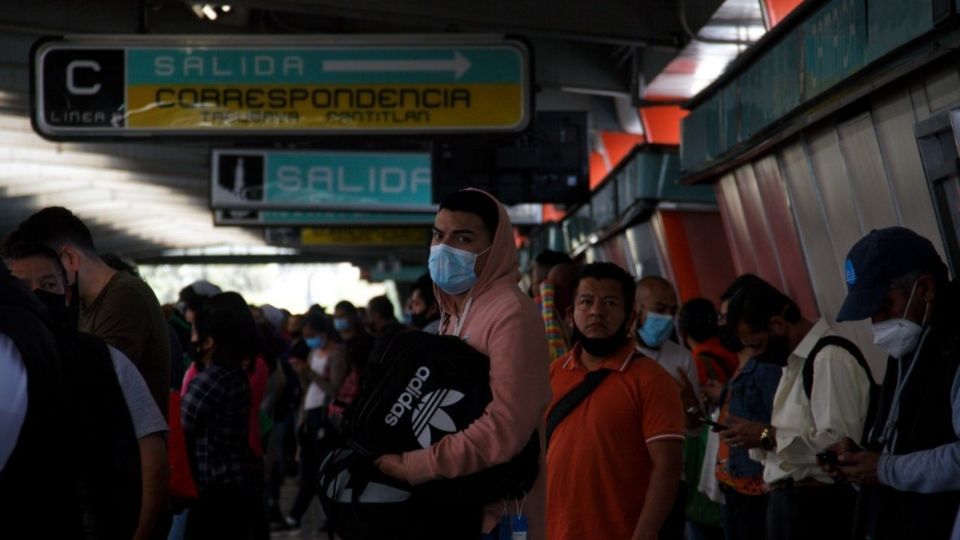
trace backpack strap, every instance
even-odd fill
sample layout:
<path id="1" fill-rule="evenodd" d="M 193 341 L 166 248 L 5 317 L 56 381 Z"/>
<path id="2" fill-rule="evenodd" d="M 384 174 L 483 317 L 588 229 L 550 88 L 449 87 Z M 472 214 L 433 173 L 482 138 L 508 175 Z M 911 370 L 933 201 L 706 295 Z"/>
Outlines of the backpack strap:
<path id="1" fill-rule="evenodd" d="M 869 382 L 869 402 L 867 415 L 864 427 L 865 434 L 873 423 L 876 410 L 878 391 L 878 386 L 873 376 L 872 371 L 862 353 L 854 343 L 844 337 L 836 335 L 828 335 L 817 341 L 804 363 L 802 371 L 802 380 L 805 394 L 809 400 L 812 390 L 815 358 L 826 346 L 836 346 L 842 348 L 852 355 L 865 373 Z"/>
<path id="2" fill-rule="evenodd" d="M 600 369 L 586 373 L 583 381 L 562 397 L 550 411 L 547 417 L 546 426 L 546 444 L 549 448 L 549 443 L 553 432 L 559 424 L 603 382 L 613 371 L 609 369 Z"/>

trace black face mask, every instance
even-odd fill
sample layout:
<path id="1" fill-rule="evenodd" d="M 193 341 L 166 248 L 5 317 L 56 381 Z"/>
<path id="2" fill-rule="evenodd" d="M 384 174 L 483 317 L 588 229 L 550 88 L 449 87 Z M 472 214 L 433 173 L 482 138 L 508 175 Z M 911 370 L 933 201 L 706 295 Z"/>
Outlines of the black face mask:
<path id="1" fill-rule="evenodd" d="M 738 353 L 743 350 L 744 347 L 742 342 L 733 329 L 726 325 L 718 326 L 718 338 L 722 346 L 729 351 L 734 353 Z"/>
<path id="2" fill-rule="evenodd" d="M 572 340 L 574 343 L 579 342 L 586 351 L 593 356 L 600 358 L 604 358 L 617 351 L 628 339 L 626 324 L 627 325 L 626 319 L 619 329 L 610 336 L 605 338 L 591 338 L 586 336 L 575 326 Z"/>
<path id="3" fill-rule="evenodd" d="M 786 365 L 791 351 L 784 337 L 769 336 L 767 342 L 764 352 L 754 357 L 759 362 L 770 364 L 782 367 Z"/>
<path id="4" fill-rule="evenodd" d="M 32 292 L 37 298 L 46 308 L 48 313 L 55 324 L 60 328 L 76 330 L 78 322 L 77 312 L 66 304 L 66 294 L 58 294 L 38 289 Z"/>

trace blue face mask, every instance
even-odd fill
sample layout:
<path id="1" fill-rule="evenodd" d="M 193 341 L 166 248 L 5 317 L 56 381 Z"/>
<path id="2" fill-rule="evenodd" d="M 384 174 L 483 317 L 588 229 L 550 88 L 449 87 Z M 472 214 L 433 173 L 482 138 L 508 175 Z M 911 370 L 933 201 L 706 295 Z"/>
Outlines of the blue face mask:
<path id="1" fill-rule="evenodd" d="M 326 344 L 326 336 L 315 336 L 313 337 L 304 339 L 305 344 L 312 350 L 315 349 L 319 349 L 323 348 Z"/>
<path id="2" fill-rule="evenodd" d="M 351 321 L 346 318 L 334 318 L 333 323 L 335 328 L 338 332 L 342 332 L 351 328 L 352 326 Z"/>
<path id="3" fill-rule="evenodd" d="M 647 313 L 645 322 L 641 327 L 637 329 L 637 335 L 642 341 L 646 345 L 653 348 L 657 348 L 663 344 L 670 336 L 674 325 L 674 318 L 670 316 L 656 313 Z"/>
<path id="4" fill-rule="evenodd" d="M 470 252 L 451 247 L 445 244 L 439 244 L 431 247 L 428 265 L 431 278 L 438 287 L 449 294 L 456 295 L 461 294 L 472 288 L 478 279 L 475 270 L 475 266 L 478 255 Z"/>

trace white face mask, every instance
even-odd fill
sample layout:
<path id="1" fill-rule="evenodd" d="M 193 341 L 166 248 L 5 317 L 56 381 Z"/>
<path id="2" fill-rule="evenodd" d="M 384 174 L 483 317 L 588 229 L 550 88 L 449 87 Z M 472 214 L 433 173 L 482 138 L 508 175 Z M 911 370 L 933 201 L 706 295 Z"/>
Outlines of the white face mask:
<path id="1" fill-rule="evenodd" d="M 871 324 L 874 337 L 874 343 L 885 351 L 891 356 L 899 359 L 916 350 L 923 331 L 923 326 L 905 318 L 898 318 Z M 914 296 L 917 284 L 915 283 L 904 311 L 904 317 Z M 923 322 L 926 323 L 926 314 Z"/>
<path id="2" fill-rule="evenodd" d="M 874 343 L 884 350 L 891 356 L 895 358 L 902 358 L 916 349 L 922 333 L 922 327 L 915 322 L 905 319 L 892 319 L 873 324 Z"/>

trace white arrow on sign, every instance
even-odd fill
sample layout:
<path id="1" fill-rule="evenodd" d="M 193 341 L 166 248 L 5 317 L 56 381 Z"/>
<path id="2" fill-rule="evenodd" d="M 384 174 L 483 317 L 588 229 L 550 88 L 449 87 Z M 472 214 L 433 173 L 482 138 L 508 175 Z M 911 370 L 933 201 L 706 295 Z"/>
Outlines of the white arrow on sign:
<path id="1" fill-rule="evenodd" d="M 470 69 L 471 65 L 470 61 L 458 52 L 454 50 L 454 58 L 450 60 L 324 60 L 322 64 L 324 72 L 424 72 L 453 71 L 457 80 Z"/>

